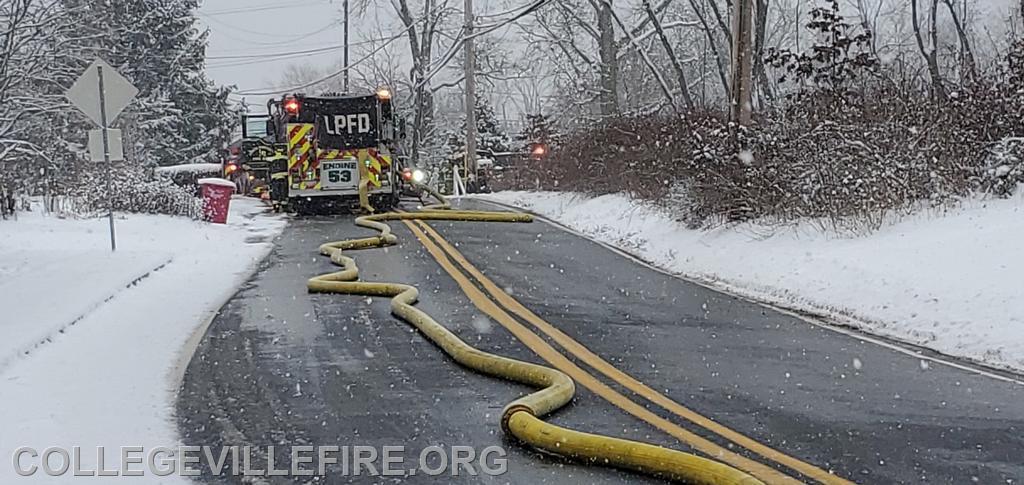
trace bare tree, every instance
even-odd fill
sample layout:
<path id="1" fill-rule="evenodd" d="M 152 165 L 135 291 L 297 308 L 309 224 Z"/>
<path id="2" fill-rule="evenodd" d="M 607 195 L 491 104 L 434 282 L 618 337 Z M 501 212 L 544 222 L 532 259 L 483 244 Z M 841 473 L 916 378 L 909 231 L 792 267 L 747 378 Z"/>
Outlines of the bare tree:
<path id="1" fill-rule="evenodd" d="M 689 0 L 692 8 L 699 21 L 706 36 L 709 45 L 714 55 L 719 76 L 723 90 L 723 94 L 727 99 L 730 92 L 725 60 L 719 46 L 719 42 L 712 29 L 708 21 L 703 7 L 698 6 L 698 0 Z"/>
<path id="2" fill-rule="evenodd" d="M 71 50 L 64 44 L 74 36 L 75 25 L 67 21 L 70 11 L 62 8 L 60 0 L 8 0 L 0 3 L 0 185 L 11 182 L 5 179 L 25 172 L 18 169 L 19 164 L 35 164 L 34 169 L 38 170 L 38 161 L 47 159 L 46 153 L 53 150 L 54 139 L 47 140 L 51 127 L 36 117 L 70 107 L 61 94 L 63 90 L 60 81 L 66 69 L 63 62 Z M 51 143 L 43 144 L 44 139 Z"/>
<path id="3" fill-rule="evenodd" d="M 918 10 L 918 0 L 911 0 L 911 16 L 914 35 L 921 55 L 925 58 L 930 76 L 934 94 L 941 99 L 946 99 L 946 94 L 938 64 L 937 53 L 936 13 L 938 0 L 932 0 L 930 20 L 931 26 L 930 32 L 931 48 L 926 48 L 921 31 Z"/>
<path id="4" fill-rule="evenodd" d="M 424 0 L 419 16 L 414 16 L 410 8 L 407 0 L 391 0 L 392 5 L 406 29 L 413 64 L 410 70 L 410 77 L 413 88 L 413 118 L 411 150 L 411 159 L 413 164 L 418 164 L 425 135 L 432 130 L 434 118 L 433 93 L 429 86 L 430 81 L 429 76 L 434 48 L 439 34 L 439 25 L 450 13 L 447 0 Z"/>
<path id="5" fill-rule="evenodd" d="M 770 101 L 773 97 L 772 89 L 767 77 L 764 60 L 766 39 L 767 22 L 768 18 L 770 4 L 770 0 L 756 0 L 755 5 L 755 23 L 754 42 L 755 46 L 754 55 L 754 74 L 756 78 L 758 90 L 761 96 Z"/>
<path id="6" fill-rule="evenodd" d="M 652 76 L 656 79 L 657 83 L 668 103 L 677 114 L 679 111 L 671 92 L 660 72 L 649 56 L 646 49 L 642 46 L 636 36 L 626 27 L 624 23 L 611 7 L 612 0 L 603 0 L 603 5 L 607 6 L 610 13 L 613 19 L 626 34 L 628 38 L 640 55 L 644 63 L 650 71 Z M 618 60 L 615 62 L 617 70 Z M 684 90 L 686 88 L 684 83 Z"/>
<path id="7" fill-rule="evenodd" d="M 963 69 L 966 73 L 968 79 L 975 79 L 977 68 L 973 51 L 968 37 L 963 24 L 955 8 L 952 0 L 943 0 L 949 11 L 957 33 L 962 52 L 962 61 Z"/>
<path id="8" fill-rule="evenodd" d="M 553 86 L 563 94 L 556 101 L 563 113 L 568 110 L 577 113 L 578 118 L 613 115 L 619 111 L 619 77 L 620 43 L 615 36 L 615 28 L 612 9 L 600 0 L 563 0 L 550 3 L 551 8 L 537 12 L 531 22 L 520 25 L 521 32 L 536 51 L 549 53 L 553 70 Z"/>
<path id="9" fill-rule="evenodd" d="M 661 23 L 651 5 L 649 0 L 643 0 L 642 5 L 659 38 L 676 74 L 682 97 L 687 109 L 692 110 L 694 105 L 683 68 L 678 58 L 675 54 L 673 47 L 670 42 L 665 33 Z"/>

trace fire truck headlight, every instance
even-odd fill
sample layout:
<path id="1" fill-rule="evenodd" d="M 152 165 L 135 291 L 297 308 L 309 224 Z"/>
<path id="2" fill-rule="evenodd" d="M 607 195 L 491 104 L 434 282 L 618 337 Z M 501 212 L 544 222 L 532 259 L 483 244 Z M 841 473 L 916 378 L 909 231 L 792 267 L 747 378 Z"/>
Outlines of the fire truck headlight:
<path id="1" fill-rule="evenodd" d="M 416 169 L 412 171 L 412 180 L 416 183 L 422 183 L 425 179 L 426 175 L 423 171 L 419 169 Z"/>

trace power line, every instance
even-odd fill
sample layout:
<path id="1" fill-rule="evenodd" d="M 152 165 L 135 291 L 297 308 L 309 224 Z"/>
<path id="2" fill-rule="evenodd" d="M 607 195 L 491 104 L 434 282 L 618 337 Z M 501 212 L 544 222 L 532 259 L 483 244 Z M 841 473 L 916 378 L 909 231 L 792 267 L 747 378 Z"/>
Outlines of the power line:
<path id="1" fill-rule="evenodd" d="M 461 32 L 442 60 L 440 64 L 424 77 L 414 88 L 418 89 L 425 84 L 451 61 L 457 51 L 463 44 L 466 38 L 474 38 L 488 34 L 512 23 L 534 12 L 551 0 L 537 0 L 522 9 L 522 11 L 514 16 L 475 32 L 470 36 L 463 36 Z M 385 40 L 383 44 L 356 61 L 346 68 L 336 71 L 321 78 L 301 85 L 284 89 L 262 88 L 238 92 L 237 95 L 248 95 L 257 96 L 281 94 L 306 88 L 320 83 L 340 75 L 353 67 L 363 62 L 405 34 L 416 25 L 427 19 L 423 18 L 414 22 L 398 33 Z"/>
<path id="2" fill-rule="evenodd" d="M 384 43 L 353 63 L 349 66 L 318 79 L 298 86 L 270 91 L 257 91 L 253 90 L 245 91 L 240 91 L 236 94 L 243 95 L 252 95 L 257 96 L 281 94 L 306 88 L 315 85 L 342 74 L 351 68 L 352 66 L 357 65 L 370 58 L 375 54 L 392 43 L 392 42 L 406 34 L 410 30 L 417 24 L 425 19 L 421 19 L 411 24 L 400 32 L 389 38 Z"/>
<path id="3" fill-rule="evenodd" d="M 331 54 L 335 50 L 309 54 L 300 54 L 276 57 L 272 58 L 261 58 L 246 60 L 234 61 L 230 61 L 219 63 L 215 63 L 205 66 L 209 69 L 218 69 L 250 65 L 259 64 L 269 62 L 286 60 L 300 58 L 305 58 L 327 54 Z"/>
<path id="4" fill-rule="evenodd" d="M 293 8 L 318 5 L 328 5 L 321 2 L 310 2 L 312 3 L 299 4 L 291 3 L 271 4 L 260 6 L 256 6 L 241 8 L 219 10 L 203 12 L 206 16 L 216 16 L 237 13 L 244 13 L 260 11 L 275 10 L 289 8 Z"/>
<path id="5" fill-rule="evenodd" d="M 268 32 L 255 31 L 242 28 L 222 21 L 216 18 L 202 12 L 195 12 L 201 17 L 216 24 L 220 25 L 224 27 L 242 32 L 253 35 L 261 36 L 265 36 Z"/>
<path id="6" fill-rule="evenodd" d="M 343 48 L 343 45 L 335 45 L 320 48 L 295 51 L 261 54 L 237 55 L 213 56 L 206 56 L 207 60 L 241 59 L 271 58 L 278 57 L 288 56 L 296 54 L 304 54 L 321 52 L 335 50 Z"/>
<path id="7" fill-rule="evenodd" d="M 301 42 L 309 38 L 325 31 L 336 25 L 336 20 L 331 20 L 326 25 L 311 32 L 294 36 L 281 36 L 282 40 L 278 41 L 268 42 L 243 38 L 231 34 L 223 30 L 218 30 L 216 34 L 222 35 L 231 39 L 249 44 L 280 47 Z M 276 37 L 273 32 L 267 32 L 259 33 L 260 37 L 266 38 L 271 37 Z M 215 23 L 235 30 L 234 26 L 217 21 Z M 242 30 L 246 32 L 255 33 L 252 31 Z"/>
<path id="8" fill-rule="evenodd" d="M 453 44 L 442 58 L 441 63 L 429 72 L 415 87 L 418 89 L 427 83 L 430 79 L 441 71 L 454 57 L 459 48 L 464 44 L 465 40 L 474 38 L 488 34 L 520 19 L 521 18 L 534 12 L 551 0 L 537 0 L 529 5 L 521 12 L 510 18 L 464 37 L 460 33 L 460 37 Z"/>
<path id="9" fill-rule="evenodd" d="M 501 12 L 493 13 L 481 13 L 474 16 L 476 18 L 488 18 L 501 17 L 515 12 L 521 10 L 525 8 L 530 8 L 532 5 L 525 5 L 512 8 Z"/>
<path id="10" fill-rule="evenodd" d="M 236 61 L 231 61 L 223 63 L 216 63 L 206 66 L 209 68 L 218 68 L 231 67 L 256 64 L 266 61 L 273 61 L 324 54 L 344 49 L 344 45 L 329 46 L 322 48 L 298 51 L 284 52 L 272 54 L 261 54 L 230 56 L 207 56 L 206 59 L 222 60 L 237 59 Z M 387 40 L 387 38 L 376 38 L 348 44 L 351 46 L 356 46 L 375 43 Z"/>

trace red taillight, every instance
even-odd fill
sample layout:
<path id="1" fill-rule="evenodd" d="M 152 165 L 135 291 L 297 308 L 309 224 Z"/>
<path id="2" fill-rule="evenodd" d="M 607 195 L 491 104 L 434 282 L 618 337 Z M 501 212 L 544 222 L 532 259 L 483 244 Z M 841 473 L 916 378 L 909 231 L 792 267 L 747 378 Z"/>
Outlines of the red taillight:
<path id="1" fill-rule="evenodd" d="M 238 165 L 231 163 L 233 164 L 228 164 L 225 168 L 225 172 L 226 174 L 230 174 L 232 173 L 238 169 Z"/>
<path id="2" fill-rule="evenodd" d="M 544 144 L 537 143 L 532 146 L 531 151 L 531 155 L 536 158 L 541 158 L 546 155 L 547 149 Z"/>
<path id="3" fill-rule="evenodd" d="M 298 114 L 300 108 L 300 104 L 298 100 L 293 98 L 287 99 L 284 103 L 284 108 L 286 112 L 293 115 Z"/>
<path id="4" fill-rule="evenodd" d="M 405 181 L 409 181 L 412 179 L 413 175 L 411 169 L 405 168 L 402 173 L 402 177 Z"/>

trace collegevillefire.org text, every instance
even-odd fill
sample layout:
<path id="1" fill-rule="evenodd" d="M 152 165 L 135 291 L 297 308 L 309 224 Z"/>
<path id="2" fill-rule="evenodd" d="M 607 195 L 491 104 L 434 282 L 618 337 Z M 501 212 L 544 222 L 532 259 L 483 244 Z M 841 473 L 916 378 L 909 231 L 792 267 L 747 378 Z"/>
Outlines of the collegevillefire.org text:
<path id="1" fill-rule="evenodd" d="M 481 449 L 471 446 L 449 446 L 433 445 L 411 450 L 404 445 L 364 446 L 234 446 L 187 446 L 165 447 L 122 446 L 117 448 L 76 446 L 68 448 L 54 446 L 41 449 L 26 446 L 15 449 L 11 458 L 16 474 L 27 477 L 37 475 L 86 477 L 91 476 L 198 476 L 206 472 L 218 476 L 423 476 L 502 475 L 507 471 L 507 451 L 500 446 L 488 446 Z"/>

